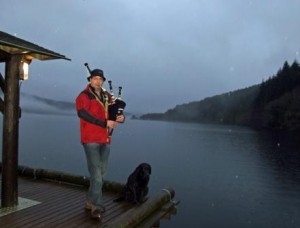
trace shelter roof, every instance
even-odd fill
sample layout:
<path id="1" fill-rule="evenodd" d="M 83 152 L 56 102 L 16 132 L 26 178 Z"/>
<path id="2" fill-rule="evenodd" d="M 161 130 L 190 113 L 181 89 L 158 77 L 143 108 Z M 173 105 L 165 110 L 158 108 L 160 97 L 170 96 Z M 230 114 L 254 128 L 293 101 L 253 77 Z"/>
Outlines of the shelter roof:
<path id="1" fill-rule="evenodd" d="M 42 47 L 36 44 L 27 41 L 17 37 L 4 32 L 0 31 L 0 52 L 2 51 L 11 55 L 23 54 L 24 55 L 25 54 L 27 59 L 31 60 L 34 59 L 44 60 L 59 59 L 72 60 L 70 59 L 65 57 L 65 56 L 55 52 Z"/>

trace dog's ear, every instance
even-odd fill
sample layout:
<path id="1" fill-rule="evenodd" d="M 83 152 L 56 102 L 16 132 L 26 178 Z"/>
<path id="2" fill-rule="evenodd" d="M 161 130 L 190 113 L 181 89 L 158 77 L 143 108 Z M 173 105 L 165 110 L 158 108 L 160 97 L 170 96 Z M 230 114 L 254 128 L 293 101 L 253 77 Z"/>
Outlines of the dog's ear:
<path id="1" fill-rule="evenodd" d="M 133 173 L 137 174 L 140 173 L 141 168 L 142 169 L 141 165 L 140 165 L 136 167 Z"/>

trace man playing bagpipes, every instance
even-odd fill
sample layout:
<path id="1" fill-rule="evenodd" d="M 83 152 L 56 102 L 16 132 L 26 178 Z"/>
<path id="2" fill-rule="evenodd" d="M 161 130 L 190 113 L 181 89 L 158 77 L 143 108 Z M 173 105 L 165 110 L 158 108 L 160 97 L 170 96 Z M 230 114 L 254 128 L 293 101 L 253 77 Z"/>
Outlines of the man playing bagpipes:
<path id="1" fill-rule="evenodd" d="M 87 210 L 91 210 L 91 218 L 102 219 L 105 209 L 103 204 L 102 193 L 103 177 L 106 173 L 108 160 L 110 152 L 110 147 L 112 130 L 117 127 L 118 123 L 123 123 L 125 118 L 122 110 L 125 108 L 125 102 L 121 102 L 116 99 L 114 100 L 113 94 L 110 94 L 102 88 L 103 84 L 106 79 L 102 70 L 98 69 L 90 70 L 87 64 L 85 64 L 89 71 L 89 77 L 86 79 L 90 82 L 85 89 L 80 93 L 76 99 L 76 105 L 77 113 L 80 119 L 80 128 L 81 142 L 85 151 L 90 178 L 90 184 L 87 196 L 87 201 L 85 207 Z"/>

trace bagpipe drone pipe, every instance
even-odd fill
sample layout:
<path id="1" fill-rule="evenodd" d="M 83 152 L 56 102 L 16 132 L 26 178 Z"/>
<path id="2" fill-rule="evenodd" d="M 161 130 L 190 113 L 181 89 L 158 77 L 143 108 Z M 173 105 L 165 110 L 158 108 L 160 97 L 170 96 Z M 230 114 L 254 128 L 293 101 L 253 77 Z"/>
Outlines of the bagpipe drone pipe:
<path id="1" fill-rule="evenodd" d="M 125 108 L 126 104 L 122 99 L 122 88 L 123 87 L 119 86 L 118 96 L 119 97 L 115 98 L 113 90 L 112 81 L 110 80 L 108 81 L 109 85 L 110 92 L 109 92 L 103 88 L 102 89 L 106 94 L 108 98 L 108 120 L 111 120 L 116 121 L 117 117 L 117 116 L 125 114 L 123 112 Z M 91 70 L 89 67 L 88 63 L 83 64 L 85 65 L 89 73 L 90 74 L 91 74 Z"/>

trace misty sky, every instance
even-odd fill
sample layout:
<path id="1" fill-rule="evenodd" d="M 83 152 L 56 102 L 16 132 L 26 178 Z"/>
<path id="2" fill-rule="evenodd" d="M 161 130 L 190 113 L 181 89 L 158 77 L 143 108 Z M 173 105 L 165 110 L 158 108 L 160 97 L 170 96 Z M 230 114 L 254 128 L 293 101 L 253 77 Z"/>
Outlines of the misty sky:
<path id="1" fill-rule="evenodd" d="M 149 1 L 137 0 L 33 0 L 20 1 L 14 0 L 7 1 L 1 0 L 0 30 L 64 55 L 72 60 L 33 61 L 30 66 L 29 80 L 22 83 L 21 91 L 27 93 L 64 101 L 74 101 L 77 95 L 87 84 L 87 72 L 83 64 L 87 61 L 91 68 L 102 68 L 107 79 L 112 79 L 116 94 L 118 85 L 123 87 L 123 98 L 127 104 L 127 111 L 140 113 L 157 112 L 164 112 L 178 104 L 201 100 L 207 97 L 243 88 L 260 83 L 276 73 L 285 61 L 292 62 L 299 59 L 300 45 L 299 15 L 300 0 L 271 0 L 267 1 L 255 0 L 251 1 L 243 0 L 153 0 Z M 2 75 L 4 64 L 0 64 L 0 68 Z"/>

